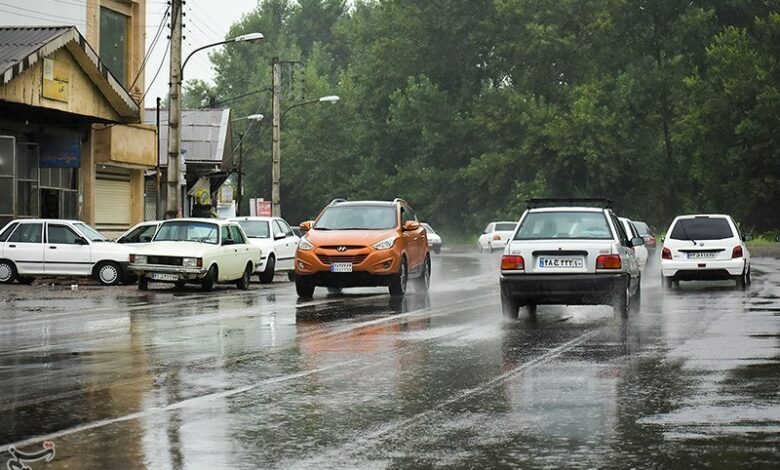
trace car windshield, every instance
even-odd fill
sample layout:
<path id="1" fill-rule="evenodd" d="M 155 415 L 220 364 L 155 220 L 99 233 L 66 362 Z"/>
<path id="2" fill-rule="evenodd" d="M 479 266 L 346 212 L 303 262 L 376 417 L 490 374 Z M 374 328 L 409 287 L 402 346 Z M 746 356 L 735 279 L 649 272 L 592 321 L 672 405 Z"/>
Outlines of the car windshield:
<path id="1" fill-rule="evenodd" d="M 605 215 L 601 212 L 560 211 L 562 212 L 530 212 L 524 219 L 515 237 L 516 240 L 552 239 L 612 239 L 612 235 Z"/>
<path id="2" fill-rule="evenodd" d="M 517 225 L 516 223 L 496 223 L 494 231 L 514 231 Z"/>
<path id="3" fill-rule="evenodd" d="M 425 223 L 421 223 L 421 226 L 425 228 L 426 232 L 431 233 L 429 234 L 434 234 L 436 233 L 432 227 L 429 224 Z"/>
<path id="4" fill-rule="evenodd" d="M 213 244 L 218 244 L 218 225 L 206 222 L 184 221 L 174 221 L 163 223 L 155 236 L 154 241 L 184 241 L 203 242 Z"/>
<path id="5" fill-rule="evenodd" d="M 94 242 L 102 242 L 107 241 L 106 237 L 90 226 L 82 222 L 78 222 L 73 224 L 80 232 L 90 240 Z"/>
<path id="6" fill-rule="evenodd" d="M 270 234 L 269 225 L 268 221 L 248 220 L 239 220 L 238 223 L 244 230 L 249 238 L 270 238 Z"/>
<path id="7" fill-rule="evenodd" d="M 646 236 L 651 235 L 649 228 L 646 223 L 642 222 L 634 222 L 634 224 L 636 228 L 640 235 L 641 236 Z"/>
<path id="8" fill-rule="evenodd" d="M 320 230 L 382 230 L 394 228 L 397 224 L 396 207 L 391 205 L 349 205 L 347 206 L 334 206 L 326 208 L 313 227 Z"/>
<path id="9" fill-rule="evenodd" d="M 722 217 L 696 217 L 698 218 L 682 219 L 678 220 L 673 229 L 669 238 L 679 240 L 689 240 L 693 241 L 700 240 L 716 240 L 730 238 L 734 236 L 731 228 L 727 220 Z"/>

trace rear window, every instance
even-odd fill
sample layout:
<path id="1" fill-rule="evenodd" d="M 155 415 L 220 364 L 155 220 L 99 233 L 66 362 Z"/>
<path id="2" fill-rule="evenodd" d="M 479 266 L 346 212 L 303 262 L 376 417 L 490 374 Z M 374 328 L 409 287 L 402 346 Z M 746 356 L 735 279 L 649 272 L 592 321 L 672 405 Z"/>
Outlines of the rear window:
<path id="1" fill-rule="evenodd" d="M 516 227 L 517 223 L 496 223 L 494 231 L 514 231 Z"/>
<path id="2" fill-rule="evenodd" d="M 581 212 L 567 211 L 565 212 L 531 212 L 524 218 L 514 240 L 557 239 L 614 239 L 606 218 L 602 212 Z"/>
<path id="3" fill-rule="evenodd" d="M 675 225 L 669 238 L 679 240 L 716 240 L 734 237 L 731 227 L 726 219 L 722 217 L 710 218 L 712 217 L 698 218 L 688 219 L 679 219 Z"/>

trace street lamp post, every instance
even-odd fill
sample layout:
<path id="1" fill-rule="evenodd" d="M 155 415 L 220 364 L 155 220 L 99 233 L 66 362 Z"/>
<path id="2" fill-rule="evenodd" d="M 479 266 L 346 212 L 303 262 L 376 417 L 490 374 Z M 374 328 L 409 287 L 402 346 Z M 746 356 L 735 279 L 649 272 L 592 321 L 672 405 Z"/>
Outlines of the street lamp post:
<path id="1" fill-rule="evenodd" d="M 278 59 L 274 58 L 273 67 L 273 92 L 274 96 L 273 103 L 273 120 L 272 124 L 273 128 L 272 145 L 272 215 L 276 217 L 281 217 L 280 184 L 280 133 L 281 123 L 284 117 L 291 109 L 305 105 L 321 103 L 330 103 L 335 104 L 340 100 L 339 96 L 333 95 L 324 96 L 319 98 L 298 103 L 291 105 L 282 112 L 280 112 L 280 72 Z"/>
<path id="2" fill-rule="evenodd" d="M 241 210 L 243 195 L 243 146 L 244 134 L 239 132 L 239 141 L 238 148 L 239 158 L 237 174 L 237 183 L 236 206 L 236 215 L 241 215 Z M 254 114 L 238 118 L 232 119 L 231 122 L 234 122 L 245 119 L 253 122 L 246 131 L 248 132 L 253 124 L 260 121 L 264 118 L 264 114 Z"/>
<path id="3" fill-rule="evenodd" d="M 181 119 L 182 115 L 181 98 L 181 89 L 184 68 L 192 55 L 199 51 L 224 44 L 242 42 L 252 42 L 261 40 L 265 37 L 260 33 L 251 33 L 238 36 L 227 40 L 206 45 L 193 50 L 181 63 L 181 23 L 182 19 L 181 6 L 181 0 L 176 0 L 174 4 L 174 11 L 172 16 L 171 58 L 169 90 L 170 104 L 168 128 L 168 156 L 167 173 L 166 218 L 182 216 L 182 199 L 180 189 L 180 171 Z"/>

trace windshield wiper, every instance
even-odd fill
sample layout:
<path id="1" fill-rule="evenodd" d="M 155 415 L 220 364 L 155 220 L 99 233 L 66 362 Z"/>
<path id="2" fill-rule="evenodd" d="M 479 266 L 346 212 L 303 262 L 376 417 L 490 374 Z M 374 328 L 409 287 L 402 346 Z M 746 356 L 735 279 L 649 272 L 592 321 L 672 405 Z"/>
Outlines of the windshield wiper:
<path id="1" fill-rule="evenodd" d="M 332 230 L 331 228 L 325 227 L 318 227 L 317 226 L 313 227 L 314 229 L 319 230 Z"/>
<path id="2" fill-rule="evenodd" d="M 680 226 L 681 230 L 682 230 L 684 235 L 691 241 L 692 241 L 693 245 L 696 245 L 696 241 L 690 237 L 690 236 L 685 228 L 685 224 L 682 224 L 681 222 Z"/>

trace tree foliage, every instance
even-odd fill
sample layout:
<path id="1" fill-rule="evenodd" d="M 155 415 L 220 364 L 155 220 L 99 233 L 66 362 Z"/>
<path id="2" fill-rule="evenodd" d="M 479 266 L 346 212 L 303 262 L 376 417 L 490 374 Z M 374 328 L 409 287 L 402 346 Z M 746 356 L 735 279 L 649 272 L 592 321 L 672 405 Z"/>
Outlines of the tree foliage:
<path id="1" fill-rule="evenodd" d="M 299 63 L 284 65 L 282 107 L 324 95 L 339 94 L 340 104 L 299 107 L 289 112 L 282 125 L 282 192 L 284 216 L 294 222 L 313 216 L 333 197 L 383 199 L 402 196 L 410 201 L 424 219 L 450 230 L 470 231 L 495 218 L 518 218 L 529 196 L 606 196 L 615 199 L 620 213 L 663 227 L 675 214 L 701 211 L 731 213 L 747 227 L 763 230 L 780 227 L 780 154 L 780 6 L 775 2 L 752 0 L 661 2 L 650 0 L 331 0 L 265 0 L 231 27 L 230 35 L 259 31 L 267 37 L 261 44 L 235 44 L 211 55 L 217 71 L 216 86 L 190 82 L 186 91 L 189 105 L 232 106 L 234 117 L 260 112 L 270 118 L 249 131 L 244 143 L 248 195 L 270 198 L 271 57 Z"/>

